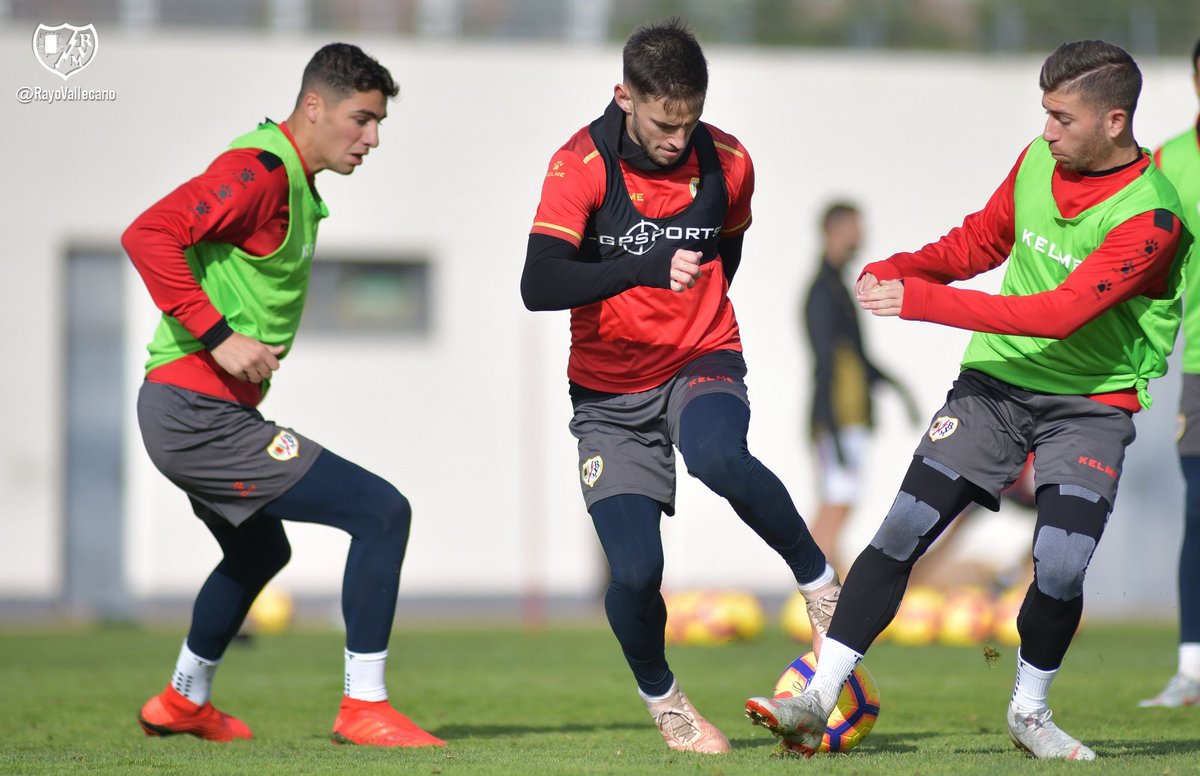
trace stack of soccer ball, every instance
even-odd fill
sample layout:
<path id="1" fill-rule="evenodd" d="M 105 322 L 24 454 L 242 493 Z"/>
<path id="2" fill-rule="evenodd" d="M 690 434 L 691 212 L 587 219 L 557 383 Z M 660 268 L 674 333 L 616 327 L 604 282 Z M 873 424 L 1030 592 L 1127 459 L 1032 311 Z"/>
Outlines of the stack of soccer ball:
<path id="1" fill-rule="evenodd" d="M 907 590 L 895 618 L 879 637 L 879 641 L 889 640 L 896 644 L 916 646 L 938 643 L 954 646 L 974 646 L 990 640 L 1006 646 L 1016 646 L 1020 643 L 1015 620 L 1025 596 L 1027 585 L 1017 585 L 995 597 L 980 587 L 969 586 L 946 592 L 927 586 L 913 586 Z M 785 633 L 798 642 L 811 642 L 811 629 L 802 596 L 797 591 L 785 604 L 781 612 L 781 624 Z"/>
<path id="2" fill-rule="evenodd" d="M 765 622 L 764 611 L 757 597 L 750 592 L 736 591 L 693 590 L 663 593 L 668 613 L 666 640 L 669 645 L 715 645 L 754 639 L 762 632 Z"/>

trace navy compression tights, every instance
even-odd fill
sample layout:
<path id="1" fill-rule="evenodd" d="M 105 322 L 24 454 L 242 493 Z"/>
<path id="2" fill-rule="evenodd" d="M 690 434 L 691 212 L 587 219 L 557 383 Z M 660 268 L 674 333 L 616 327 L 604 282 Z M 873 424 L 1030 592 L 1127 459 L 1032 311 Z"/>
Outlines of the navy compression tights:
<path id="1" fill-rule="evenodd" d="M 946 466 L 914 456 L 897 498 L 872 541 L 855 560 L 845 581 L 828 635 L 863 655 L 893 618 L 902 600 L 913 565 L 972 500 L 986 500 L 977 487 Z M 1032 548 L 1035 561 L 1035 574 L 1017 620 L 1022 658 L 1042 671 L 1058 669 L 1080 621 L 1083 604 L 1083 577 L 1108 520 L 1109 504 L 1097 494 L 1075 485 L 1043 485 L 1037 492 L 1038 513 Z"/>
<path id="2" fill-rule="evenodd" d="M 224 557 L 209 576 L 196 598 L 187 644 L 193 653 L 213 660 L 220 658 L 240 627 L 253 600 L 269 580 L 288 563 L 291 551 L 282 520 L 323 524 L 343 530 L 351 536 L 342 589 L 342 607 L 347 632 L 346 649 L 369 654 L 386 650 L 395 611 L 400 573 L 410 530 L 411 510 L 405 497 L 385 480 L 324 449 L 304 477 L 286 493 L 236 528 L 204 507 L 194 503 L 197 512 L 220 544 Z"/>
<path id="3" fill-rule="evenodd" d="M 786 561 L 798 583 L 814 581 L 825 571 L 825 561 L 781 481 L 748 451 L 746 438 L 750 414 L 748 406 L 731 394 L 713 393 L 690 400 L 680 417 L 679 446 L 688 472 L 729 502 L 741 519 Z M 660 530 L 661 505 L 647 496 L 628 494 L 606 498 L 592 505 L 590 512 L 610 567 L 611 580 L 604 599 L 607 617 L 640 688 L 649 696 L 665 695 L 674 680 L 663 652 L 666 611 L 660 592 L 664 561 Z"/>
<path id="4" fill-rule="evenodd" d="M 1178 574 L 1180 617 L 1180 643 L 1200 643 L 1200 456 L 1186 456 L 1179 459 L 1185 480 L 1185 524 L 1180 553 Z"/>

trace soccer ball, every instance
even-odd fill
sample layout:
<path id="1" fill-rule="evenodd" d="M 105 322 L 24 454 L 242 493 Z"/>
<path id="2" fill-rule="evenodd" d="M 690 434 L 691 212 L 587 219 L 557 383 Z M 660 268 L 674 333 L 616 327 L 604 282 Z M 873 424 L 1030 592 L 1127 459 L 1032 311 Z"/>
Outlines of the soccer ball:
<path id="1" fill-rule="evenodd" d="M 708 646 L 728 643 L 737 637 L 736 626 L 729 612 L 723 607 L 718 593 L 696 590 L 664 595 L 668 613 L 666 640 L 669 645 L 701 645 Z"/>
<path id="2" fill-rule="evenodd" d="M 253 603 L 247 615 L 247 620 L 255 633 L 264 634 L 280 634 L 291 626 L 294 614 L 294 602 L 290 594 L 280 586 L 268 585 L 260 593 Z"/>
<path id="3" fill-rule="evenodd" d="M 941 625 L 941 615 L 944 602 L 944 595 L 936 589 L 928 586 L 914 586 L 907 590 L 895 617 L 880 636 L 901 645 L 912 646 L 921 646 L 930 644 L 937 638 Z"/>
<path id="4" fill-rule="evenodd" d="M 780 613 L 780 623 L 785 634 L 794 641 L 806 643 L 812 643 L 812 629 L 806 606 L 806 601 L 801 593 L 797 589 L 786 601 Z"/>
<path id="5" fill-rule="evenodd" d="M 747 590 L 730 590 L 722 594 L 722 603 L 728 612 L 739 641 L 752 641 L 760 636 L 767 621 L 767 617 L 757 596 Z"/>
<path id="6" fill-rule="evenodd" d="M 955 646 L 970 646 L 982 643 L 992 632 L 994 611 L 991 597 L 982 587 L 968 586 L 952 592 L 946 596 L 938 639 L 940 643 Z"/>
<path id="7" fill-rule="evenodd" d="M 752 593 L 696 590 L 663 595 L 669 612 L 665 636 L 668 643 L 674 645 L 720 645 L 736 640 L 751 640 L 761 633 L 765 618 L 759 601 Z"/>
<path id="8" fill-rule="evenodd" d="M 880 693 L 870 672 L 860 663 L 845 684 L 827 724 L 826 730 L 817 749 L 820 753 L 848 751 L 858 745 L 869 734 L 877 719 L 880 708 Z M 799 695 L 815 673 L 817 661 L 812 651 L 792 661 L 780 677 L 774 689 L 774 697 L 785 698 Z M 786 741 L 782 741 L 784 749 L 800 752 Z"/>

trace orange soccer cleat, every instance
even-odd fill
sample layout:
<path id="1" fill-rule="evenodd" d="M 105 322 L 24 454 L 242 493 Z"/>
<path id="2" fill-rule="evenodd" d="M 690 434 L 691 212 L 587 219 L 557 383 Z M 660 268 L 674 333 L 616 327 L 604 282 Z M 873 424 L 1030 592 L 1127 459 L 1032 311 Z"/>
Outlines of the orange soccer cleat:
<path id="1" fill-rule="evenodd" d="M 407 747 L 446 746 L 445 742 L 422 729 L 390 705 L 388 701 L 364 701 L 344 696 L 340 709 L 334 724 L 332 739 L 334 743 L 390 747 Z"/>
<path id="2" fill-rule="evenodd" d="M 168 685 L 164 691 L 146 702 L 139 713 L 139 723 L 147 736 L 165 736 L 181 734 L 188 734 L 207 740 L 221 742 L 253 738 L 248 726 L 240 720 L 216 709 L 209 701 L 201 706 L 190 701 Z"/>

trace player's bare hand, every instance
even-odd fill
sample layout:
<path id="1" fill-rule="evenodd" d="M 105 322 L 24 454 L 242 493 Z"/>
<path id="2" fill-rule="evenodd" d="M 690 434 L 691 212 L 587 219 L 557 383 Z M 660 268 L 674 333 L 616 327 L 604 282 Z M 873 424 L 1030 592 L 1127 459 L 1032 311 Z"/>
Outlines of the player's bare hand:
<path id="1" fill-rule="evenodd" d="M 879 285 L 879 281 L 873 274 L 868 272 L 863 274 L 858 280 L 855 287 L 856 294 L 860 295 L 864 292 Z"/>
<path id="2" fill-rule="evenodd" d="M 283 345 L 272 346 L 235 332 L 211 351 L 213 358 L 221 368 L 239 380 L 245 382 L 260 383 L 271 375 L 280 365 L 278 358 L 286 349 Z"/>
<path id="3" fill-rule="evenodd" d="M 701 275 L 700 262 L 703 256 L 702 252 L 678 249 L 671 260 L 670 279 L 670 290 L 680 293 L 694 286 Z"/>
<path id="4" fill-rule="evenodd" d="M 860 307 L 876 316 L 899 316 L 903 302 L 904 287 L 901 280 L 890 280 L 878 283 L 874 286 L 858 294 Z"/>

